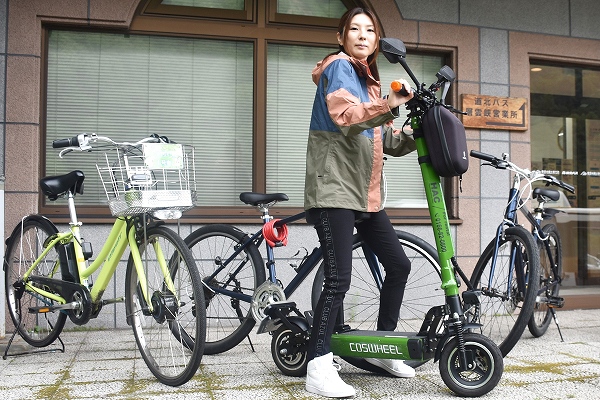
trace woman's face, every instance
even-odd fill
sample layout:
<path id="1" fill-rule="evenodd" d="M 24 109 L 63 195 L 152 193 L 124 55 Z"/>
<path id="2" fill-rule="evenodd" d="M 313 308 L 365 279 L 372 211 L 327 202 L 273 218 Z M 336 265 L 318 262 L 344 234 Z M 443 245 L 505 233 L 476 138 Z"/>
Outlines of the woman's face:
<path id="1" fill-rule="evenodd" d="M 338 31 L 337 36 L 339 44 L 342 45 L 346 53 L 351 56 L 360 60 L 364 60 L 376 50 L 378 40 L 373 22 L 369 16 L 365 14 L 357 14 L 352 19 L 347 32 L 344 32 L 344 38 Z"/>

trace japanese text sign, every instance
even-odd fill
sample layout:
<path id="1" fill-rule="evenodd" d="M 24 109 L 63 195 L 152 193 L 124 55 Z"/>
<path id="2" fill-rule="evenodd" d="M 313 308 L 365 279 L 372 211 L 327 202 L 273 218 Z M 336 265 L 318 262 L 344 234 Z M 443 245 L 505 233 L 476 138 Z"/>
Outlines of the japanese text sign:
<path id="1" fill-rule="evenodd" d="M 465 127 L 485 129 L 524 130 L 528 130 L 529 112 L 526 98 L 500 97 L 481 95 L 462 94 L 462 111 L 466 113 L 463 117 L 463 123 Z"/>

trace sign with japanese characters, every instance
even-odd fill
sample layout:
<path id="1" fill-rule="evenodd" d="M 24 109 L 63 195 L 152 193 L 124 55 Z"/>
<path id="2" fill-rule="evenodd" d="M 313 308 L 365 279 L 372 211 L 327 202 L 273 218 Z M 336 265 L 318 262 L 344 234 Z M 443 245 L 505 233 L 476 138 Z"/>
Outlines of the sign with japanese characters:
<path id="1" fill-rule="evenodd" d="M 462 94 L 462 111 L 466 113 L 463 118 L 464 127 L 486 129 L 519 130 L 528 130 L 529 115 L 527 98 L 499 97 L 480 95 Z"/>

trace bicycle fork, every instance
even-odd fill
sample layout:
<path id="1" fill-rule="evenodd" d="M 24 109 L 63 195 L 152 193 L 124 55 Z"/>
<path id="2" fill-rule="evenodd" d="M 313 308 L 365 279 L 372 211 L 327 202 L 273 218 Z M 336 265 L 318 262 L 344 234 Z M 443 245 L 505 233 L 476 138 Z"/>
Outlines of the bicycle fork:
<path id="1" fill-rule="evenodd" d="M 129 226 L 127 236 L 133 261 L 139 282 L 137 286 L 141 292 L 141 295 L 144 300 L 148 315 L 153 315 L 155 312 L 155 301 L 158 301 L 170 310 L 176 309 L 179 303 L 169 267 L 164 255 L 163 251 L 158 241 L 147 238 L 146 234 L 145 223 L 141 228 L 144 237 L 138 238 L 140 229 L 136 229 L 134 225 Z M 163 283 L 165 291 L 159 295 L 160 299 L 155 298 L 155 294 L 148 294 L 148 284 L 146 272 L 146 261 L 139 252 L 139 244 L 140 240 L 147 246 L 151 245 L 162 273 Z M 178 255 L 174 254 L 169 262 L 176 263 Z M 167 316 L 170 314 L 175 315 L 176 313 L 171 312 L 166 314 Z M 164 294 L 169 292 L 169 296 Z"/>

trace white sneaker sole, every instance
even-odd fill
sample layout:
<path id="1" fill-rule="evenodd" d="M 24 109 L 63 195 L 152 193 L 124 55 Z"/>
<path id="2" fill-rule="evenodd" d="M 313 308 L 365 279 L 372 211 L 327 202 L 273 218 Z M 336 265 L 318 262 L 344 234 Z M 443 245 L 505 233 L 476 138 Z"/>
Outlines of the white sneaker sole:
<path id="1" fill-rule="evenodd" d="M 391 369 L 388 365 L 381 361 L 381 359 L 373 358 L 365 358 L 365 360 L 371 364 L 376 366 L 380 368 L 397 377 L 406 378 L 412 378 L 416 375 L 414 369 L 404 372 L 398 371 Z"/>
<path id="2" fill-rule="evenodd" d="M 354 397 L 356 393 L 352 387 L 346 391 L 329 392 L 322 390 L 317 387 L 310 385 L 306 384 L 305 387 L 306 391 L 323 396 L 333 398 L 345 398 Z"/>

